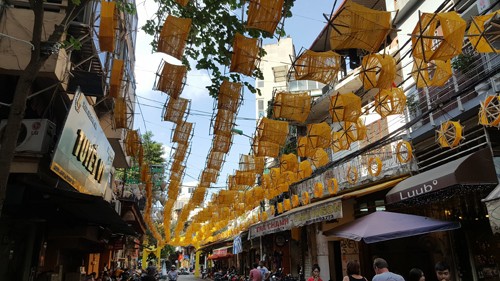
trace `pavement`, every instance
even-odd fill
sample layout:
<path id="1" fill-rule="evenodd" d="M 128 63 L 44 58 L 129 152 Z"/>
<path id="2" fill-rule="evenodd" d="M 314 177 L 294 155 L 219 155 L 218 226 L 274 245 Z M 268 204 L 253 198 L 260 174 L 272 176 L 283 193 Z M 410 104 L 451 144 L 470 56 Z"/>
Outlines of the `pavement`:
<path id="1" fill-rule="evenodd" d="M 199 281 L 204 280 L 198 277 L 194 277 L 196 276 L 194 274 L 191 274 L 187 275 L 179 275 L 177 279 L 177 281 Z M 210 281 L 210 279 L 205 279 L 206 281 Z"/>

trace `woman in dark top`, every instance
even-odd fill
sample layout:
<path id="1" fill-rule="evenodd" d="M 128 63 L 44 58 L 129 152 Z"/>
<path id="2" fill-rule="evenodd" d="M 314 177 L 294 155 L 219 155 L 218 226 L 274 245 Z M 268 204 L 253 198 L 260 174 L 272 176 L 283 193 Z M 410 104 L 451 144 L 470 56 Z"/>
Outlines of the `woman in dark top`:
<path id="1" fill-rule="evenodd" d="M 358 261 L 349 261 L 347 264 L 347 277 L 346 275 L 343 279 L 343 281 L 367 281 L 367 279 L 360 274 L 360 263 L 359 265 Z"/>
<path id="2" fill-rule="evenodd" d="M 417 268 L 412 268 L 409 273 L 409 281 L 425 281 L 425 277 L 423 272 L 421 269 Z"/>

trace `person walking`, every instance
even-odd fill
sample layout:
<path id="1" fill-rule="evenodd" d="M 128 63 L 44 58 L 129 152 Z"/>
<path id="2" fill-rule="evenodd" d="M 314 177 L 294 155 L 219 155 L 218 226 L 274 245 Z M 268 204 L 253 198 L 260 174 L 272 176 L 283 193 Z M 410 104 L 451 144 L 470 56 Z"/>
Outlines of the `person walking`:
<path id="1" fill-rule="evenodd" d="M 322 281 L 322 279 L 320 277 L 320 268 L 318 264 L 314 264 L 312 270 L 312 276 L 306 281 Z"/>
<path id="2" fill-rule="evenodd" d="M 346 269 L 347 277 L 346 275 L 343 279 L 343 281 L 367 281 L 367 279 L 360 274 L 360 266 L 359 262 L 354 260 L 355 261 L 349 261 L 347 264 Z"/>
<path id="3" fill-rule="evenodd" d="M 263 279 L 262 274 L 258 267 L 259 267 L 259 265 L 258 263 L 254 263 L 253 265 L 253 269 L 251 271 L 250 269 L 249 277 L 249 281 L 262 281 Z"/>
<path id="4" fill-rule="evenodd" d="M 264 261 L 261 260 L 259 263 L 259 267 L 258 268 L 260 271 L 262 275 L 262 280 L 265 281 L 269 280 L 270 274 L 270 272 L 265 265 Z"/>
<path id="5" fill-rule="evenodd" d="M 372 281 L 405 281 L 403 277 L 402 276 L 389 271 L 387 261 L 381 258 L 376 258 L 373 263 L 373 267 L 376 274 L 372 279 Z"/>
<path id="6" fill-rule="evenodd" d="M 408 280 L 409 281 L 425 281 L 425 277 L 423 272 L 421 269 L 417 268 L 412 268 L 409 273 Z"/>

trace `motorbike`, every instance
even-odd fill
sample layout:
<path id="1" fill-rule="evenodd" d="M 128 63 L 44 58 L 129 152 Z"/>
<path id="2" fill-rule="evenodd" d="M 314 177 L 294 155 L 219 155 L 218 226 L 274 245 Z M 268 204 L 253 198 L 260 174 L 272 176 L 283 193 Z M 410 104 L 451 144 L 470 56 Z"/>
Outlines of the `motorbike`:
<path id="1" fill-rule="evenodd" d="M 203 269 L 201 273 L 201 278 L 204 279 L 208 276 L 208 273 L 206 269 Z"/>

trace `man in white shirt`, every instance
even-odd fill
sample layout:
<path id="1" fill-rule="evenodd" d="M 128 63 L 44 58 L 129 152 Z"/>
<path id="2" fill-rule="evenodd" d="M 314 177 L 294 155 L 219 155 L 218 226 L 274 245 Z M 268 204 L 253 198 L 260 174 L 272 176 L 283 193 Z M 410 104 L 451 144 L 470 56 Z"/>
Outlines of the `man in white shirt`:
<path id="1" fill-rule="evenodd" d="M 259 267 L 258 268 L 260 271 L 262 275 L 262 280 L 267 281 L 265 280 L 269 280 L 270 272 L 265 266 L 264 263 L 264 261 L 260 261 L 259 263 Z"/>

